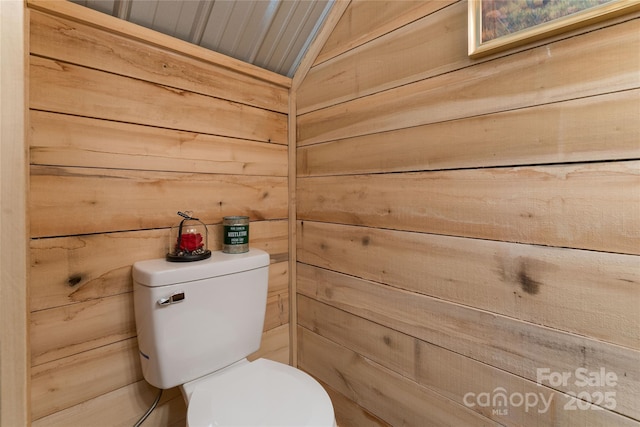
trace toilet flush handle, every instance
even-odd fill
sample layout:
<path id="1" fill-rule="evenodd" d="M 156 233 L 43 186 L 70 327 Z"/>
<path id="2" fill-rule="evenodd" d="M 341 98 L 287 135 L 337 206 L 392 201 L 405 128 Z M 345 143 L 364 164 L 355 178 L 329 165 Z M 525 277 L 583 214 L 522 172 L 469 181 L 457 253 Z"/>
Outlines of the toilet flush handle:
<path id="1" fill-rule="evenodd" d="M 162 306 L 166 306 L 172 304 L 179 303 L 185 300 L 185 296 L 184 292 L 177 292 L 166 298 L 162 298 L 157 301 L 158 305 Z"/>

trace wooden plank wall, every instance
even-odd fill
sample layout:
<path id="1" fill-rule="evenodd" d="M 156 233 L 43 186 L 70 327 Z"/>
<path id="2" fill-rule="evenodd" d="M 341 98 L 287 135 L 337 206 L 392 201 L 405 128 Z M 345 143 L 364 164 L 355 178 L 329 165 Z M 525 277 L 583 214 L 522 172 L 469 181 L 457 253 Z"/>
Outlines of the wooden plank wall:
<path id="1" fill-rule="evenodd" d="M 27 154 L 25 149 L 27 114 L 27 75 L 26 59 L 28 55 L 27 35 L 28 15 L 25 5 L 18 1 L 2 1 L 0 7 L 0 213 L 0 426 L 21 426 L 29 424 L 29 392 L 28 303 L 27 282 L 28 260 L 27 189 L 28 175 Z"/>
<path id="2" fill-rule="evenodd" d="M 321 380 L 331 391 L 340 427 L 370 425 L 640 426 L 640 192 L 640 20 L 638 13 L 475 61 L 467 57 L 467 3 L 463 1 L 352 1 L 297 92 L 297 245 L 298 365 Z M 567 381 L 554 381 L 563 373 Z"/>
<path id="3" fill-rule="evenodd" d="M 221 220 L 224 215 L 250 215 L 250 245 L 269 251 L 271 259 L 268 305 L 262 348 L 254 354 L 289 363 L 287 158 L 288 89 L 277 77 L 272 81 L 234 69 L 233 63 L 218 64 L 180 53 L 179 42 L 169 48 L 144 42 L 146 30 L 130 25 L 133 36 L 122 35 L 123 22 L 69 3 L 61 6 L 78 14 L 70 19 L 40 10 L 31 10 L 30 104 L 30 284 L 31 398 L 33 426 L 130 426 L 143 414 L 154 399 L 157 391 L 144 382 L 139 366 L 133 310 L 131 264 L 138 260 L 163 257 L 168 246 L 169 227 L 179 223 L 178 210 L 191 210 L 209 226 L 209 248 L 221 249 Z M 185 405 L 178 389 L 169 390 L 148 422 L 156 426 L 184 425 Z M 109 31 L 110 24 L 119 26 L 119 32 Z M 95 21 L 106 22 L 106 29 L 95 25 Z"/>

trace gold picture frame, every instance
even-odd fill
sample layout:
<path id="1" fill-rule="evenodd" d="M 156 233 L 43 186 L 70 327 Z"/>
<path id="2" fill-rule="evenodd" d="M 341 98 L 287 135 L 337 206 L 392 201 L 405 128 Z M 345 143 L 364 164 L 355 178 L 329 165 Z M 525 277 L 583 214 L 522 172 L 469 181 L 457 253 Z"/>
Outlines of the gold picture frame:
<path id="1" fill-rule="evenodd" d="M 566 7 L 565 15 L 557 18 L 527 26 L 523 24 L 522 28 L 510 31 L 509 27 L 515 26 L 510 21 L 514 21 L 515 17 L 508 16 L 509 8 L 517 7 L 531 11 L 535 8 L 546 7 L 555 0 L 468 0 L 468 52 L 470 57 L 475 58 L 501 51 L 527 43 L 574 29 L 640 9 L 640 0 L 592 0 L 596 5 L 573 12 L 569 6 Z M 564 3 L 572 5 L 579 3 L 575 1 Z M 490 22 L 498 22 L 492 27 L 488 27 Z M 490 7 L 492 10 L 483 10 Z"/>

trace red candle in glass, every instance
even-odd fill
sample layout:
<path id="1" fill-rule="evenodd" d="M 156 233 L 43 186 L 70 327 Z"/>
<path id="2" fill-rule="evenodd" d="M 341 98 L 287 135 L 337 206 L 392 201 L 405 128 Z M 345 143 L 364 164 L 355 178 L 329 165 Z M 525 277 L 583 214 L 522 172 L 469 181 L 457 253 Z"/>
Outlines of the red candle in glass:
<path id="1" fill-rule="evenodd" d="M 202 237 L 200 233 L 187 233 L 181 235 L 180 240 L 180 249 L 191 252 L 201 247 L 202 247 Z"/>

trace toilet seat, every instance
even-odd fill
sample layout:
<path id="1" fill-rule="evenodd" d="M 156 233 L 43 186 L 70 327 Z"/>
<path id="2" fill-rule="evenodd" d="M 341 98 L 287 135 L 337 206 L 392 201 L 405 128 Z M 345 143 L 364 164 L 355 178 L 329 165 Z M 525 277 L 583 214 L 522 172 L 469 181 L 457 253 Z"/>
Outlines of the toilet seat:
<path id="1" fill-rule="evenodd" d="M 334 427 L 335 423 L 332 404 L 325 390 L 311 376 L 291 366 L 264 359 L 259 359 L 255 361 L 234 366 L 200 381 L 194 388 L 188 402 L 187 424 L 190 427 L 228 426 L 265 427 L 269 426 L 290 427 L 312 426 L 317 427 Z"/>

